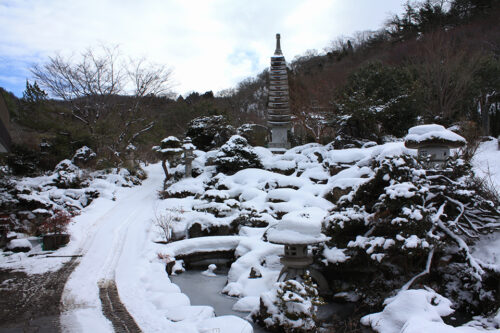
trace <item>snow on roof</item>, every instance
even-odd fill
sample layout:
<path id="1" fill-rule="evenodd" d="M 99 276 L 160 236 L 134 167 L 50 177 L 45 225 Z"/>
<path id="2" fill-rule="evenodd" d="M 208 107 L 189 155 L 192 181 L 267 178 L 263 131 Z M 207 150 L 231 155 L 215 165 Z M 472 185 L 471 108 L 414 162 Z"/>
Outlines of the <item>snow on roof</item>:
<path id="1" fill-rule="evenodd" d="M 322 221 L 326 214 L 324 210 L 317 207 L 309 207 L 299 211 L 294 211 L 285 215 L 279 223 L 273 227 L 269 228 L 266 234 L 269 242 L 279 244 L 286 244 L 290 245 L 297 244 L 313 244 L 327 241 L 330 238 L 321 233 Z"/>
<path id="2" fill-rule="evenodd" d="M 175 141 L 176 142 L 180 142 L 180 141 L 177 137 L 173 136 L 169 136 L 165 138 L 161 141 L 163 143 Z"/>
<path id="3" fill-rule="evenodd" d="M 466 140 L 461 136 L 451 131 L 440 125 L 434 124 L 428 124 L 426 125 L 421 125 L 413 127 L 409 129 L 408 134 L 405 138 L 405 146 L 408 148 L 419 148 L 419 147 L 431 144 L 440 144 L 450 146 L 450 148 L 458 148 L 466 144 Z"/>
<path id="4" fill-rule="evenodd" d="M 183 149 L 181 148 L 166 148 L 158 150 L 162 153 L 182 153 L 183 151 Z"/>

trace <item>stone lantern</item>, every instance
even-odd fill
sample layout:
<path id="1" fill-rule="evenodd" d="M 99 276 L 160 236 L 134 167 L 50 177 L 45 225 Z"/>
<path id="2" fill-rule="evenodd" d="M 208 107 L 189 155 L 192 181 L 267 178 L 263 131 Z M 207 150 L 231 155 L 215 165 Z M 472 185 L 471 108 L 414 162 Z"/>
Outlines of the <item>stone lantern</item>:
<path id="1" fill-rule="evenodd" d="M 307 270 L 311 277 L 318 286 L 320 294 L 331 294 L 327 281 L 321 273 L 312 266 L 313 260 L 309 253 L 309 245 L 320 244 L 330 239 L 321 232 L 321 218 L 315 218 L 315 214 L 310 214 L 302 212 L 288 213 L 289 217 L 284 217 L 282 221 L 275 226 L 268 229 L 266 233 L 267 240 L 272 243 L 284 245 L 284 255 L 279 259 L 283 266 L 278 278 L 278 282 L 282 282 L 288 280 L 300 280 Z"/>
<path id="2" fill-rule="evenodd" d="M 192 173 L 192 162 L 194 159 L 194 151 L 196 147 L 193 145 L 190 137 L 186 137 L 183 142 L 182 148 L 184 153 L 185 172 L 185 176 L 186 178 L 191 177 Z"/>
<path id="3" fill-rule="evenodd" d="M 428 124 L 413 127 L 409 129 L 408 135 L 405 138 L 405 145 L 407 148 L 418 149 L 418 154 L 419 158 L 429 158 L 430 163 L 434 166 L 442 166 L 446 160 L 450 157 L 450 149 L 463 147 L 466 143 L 465 139 L 459 135 L 447 129 L 440 125 L 434 124 Z"/>

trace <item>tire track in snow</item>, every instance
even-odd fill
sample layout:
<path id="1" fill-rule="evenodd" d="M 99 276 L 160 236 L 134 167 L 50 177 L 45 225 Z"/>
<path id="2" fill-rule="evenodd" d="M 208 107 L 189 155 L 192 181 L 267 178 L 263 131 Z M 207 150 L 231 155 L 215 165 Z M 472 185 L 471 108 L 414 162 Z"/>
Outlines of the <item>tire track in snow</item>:
<path id="1" fill-rule="evenodd" d="M 118 291 L 114 280 L 108 280 L 106 281 L 101 281 L 99 288 L 99 296 L 101 300 L 103 313 L 112 323 L 115 332 L 137 333 L 142 332 L 135 321 L 121 301 L 119 297 Z"/>
<path id="2" fill-rule="evenodd" d="M 141 332 L 138 326 L 121 301 L 118 292 L 115 280 L 115 271 L 121 258 L 130 225 L 140 217 L 143 207 L 137 207 L 137 203 L 142 201 L 151 196 L 149 185 L 154 184 L 155 179 L 147 179 L 142 186 L 135 189 L 99 216 L 90 224 L 85 233 L 86 237 L 79 248 L 82 255 L 78 262 L 82 268 L 72 274 L 71 278 L 82 281 L 74 281 L 65 287 L 63 302 L 63 309 L 69 312 L 90 309 L 96 309 L 96 303 L 100 303 L 102 312 L 111 322 L 116 332 Z M 96 298 L 78 295 L 80 289 L 86 285 L 93 285 L 98 288 Z M 73 313 L 71 321 L 76 323 L 78 315 Z"/>
<path id="3" fill-rule="evenodd" d="M 129 227 L 132 222 L 136 220 L 141 210 L 136 208 L 133 213 L 116 229 L 114 230 L 115 234 L 113 238 L 113 245 L 112 250 L 108 252 L 108 255 L 103 266 L 104 270 L 103 278 L 98 282 L 99 288 L 99 295 L 102 305 L 102 312 L 111 322 L 116 333 L 117 332 L 135 333 L 141 331 L 131 315 L 121 301 L 119 295 L 115 280 L 115 272 L 120 258 L 122 254 Z"/>

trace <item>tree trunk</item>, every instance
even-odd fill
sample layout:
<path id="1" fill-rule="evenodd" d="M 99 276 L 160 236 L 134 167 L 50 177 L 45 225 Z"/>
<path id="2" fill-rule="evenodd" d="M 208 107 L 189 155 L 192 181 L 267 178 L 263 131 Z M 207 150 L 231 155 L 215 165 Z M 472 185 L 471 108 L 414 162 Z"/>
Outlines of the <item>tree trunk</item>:
<path id="1" fill-rule="evenodd" d="M 165 174 L 164 186 L 164 190 L 165 189 L 167 181 L 169 180 L 169 175 L 168 168 L 166 163 L 166 159 L 162 159 L 162 167 Z"/>
<path id="2" fill-rule="evenodd" d="M 489 136 L 490 132 L 490 128 L 489 109 L 488 96 L 481 96 L 479 100 L 479 105 L 481 117 L 482 133 L 485 136 Z"/>

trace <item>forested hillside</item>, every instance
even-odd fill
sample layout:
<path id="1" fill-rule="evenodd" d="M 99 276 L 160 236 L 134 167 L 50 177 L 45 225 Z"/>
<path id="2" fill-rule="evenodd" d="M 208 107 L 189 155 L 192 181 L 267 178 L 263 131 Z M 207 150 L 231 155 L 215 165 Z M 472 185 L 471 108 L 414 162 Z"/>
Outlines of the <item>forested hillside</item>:
<path id="1" fill-rule="evenodd" d="M 429 0 L 423 2 L 407 2 L 403 14 L 388 18 L 387 23 L 377 31 L 359 32 L 352 37 L 340 37 L 325 48 L 325 52 L 309 51 L 289 62 L 290 97 L 294 121 L 295 143 L 364 140 L 383 142 L 390 136 L 401 137 L 410 127 L 420 123 L 433 122 L 447 126 L 458 125 L 462 134 L 472 141 L 483 135 L 499 136 L 500 132 L 500 32 L 498 25 L 500 6 L 498 0 L 453 0 L 448 2 Z M 239 83 L 235 88 L 218 92 L 192 93 L 185 97 L 172 97 L 168 68 L 148 66 L 140 62 L 126 72 L 132 83 L 123 81 L 124 76 L 108 77 L 109 81 L 95 81 L 90 89 L 80 88 L 98 75 L 105 77 L 117 63 L 113 53 L 108 50 L 100 56 L 89 57 L 90 51 L 83 53 L 82 63 L 72 63 L 67 59 L 56 57 L 34 67 L 33 72 L 36 82 L 27 82 L 26 91 L 21 99 L 2 90 L 10 111 L 13 127 L 14 150 L 31 158 L 36 154 L 42 168 L 52 168 L 59 160 L 70 156 L 84 144 L 97 151 L 99 166 L 123 165 L 125 155 L 132 151 L 136 159 L 152 160 L 150 147 L 167 135 L 183 136 L 190 120 L 200 116 L 224 115 L 234 127 L 247 123 L 264 123 L 267 98 L 267 71 Z M 83 73 L 79 76 L 64 76 L 64 68 Z M 124 89 L 131 84 L 135 89 Z M 40 156 L 40 143 L 44 148 Z"/>

